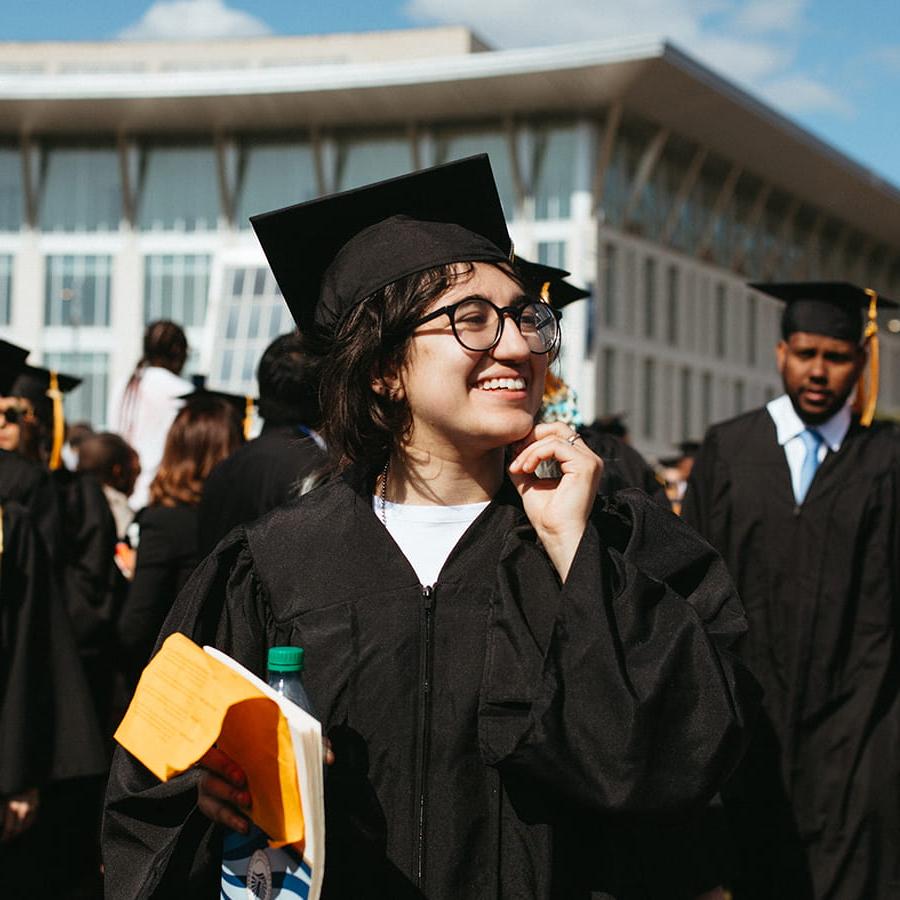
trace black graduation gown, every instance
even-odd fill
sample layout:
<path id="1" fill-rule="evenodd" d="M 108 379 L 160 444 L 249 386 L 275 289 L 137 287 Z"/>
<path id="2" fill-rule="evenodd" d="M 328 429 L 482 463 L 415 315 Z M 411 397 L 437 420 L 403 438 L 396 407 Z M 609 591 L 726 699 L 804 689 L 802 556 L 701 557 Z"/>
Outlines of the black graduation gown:
<path id="1" fill-rule="evenodd" d="M 62 885 L 74 875 L 76 861 L 59 839 L 69 833 L 57 826 L 64 809 L 60 799 L 68 791 L 84 792 L 84 785 L 97 787 L 107 767 L 107 758 L 68 619 L 60 598 L 54 572 L 28 510 L 16 503 L 2 503 L 3 551 L 0 560 L 0 797 L 36 787 L 41 791 L 37 824 L 12 842 L 0 845 L 0 896 L 8 900 L 61 895 Z M 68 811 L 76 829 L 90 834 L 89 814 L 83 803 Z"/>
<path id="2" fill-rule="evenodd" d="M 118 571 L 114 560 L 117 537 L 115 522 L 99 481 L 89 474 L 59 470 L 53 473 L 53 479 L 59 493 L 63 538 L 61 558 L 64 569 L 65 599 L 82 657 L 108 656 L 110 652 L 112 629 L 122 597 L 118 582 Z"/>
<path id="3" fill-rule="evenodd" d="M 213 469 L 204 485 L 199 514 L 199 551 L 202 558 L 208 555 L 222 538 L 235 526 L 249 523 L 290 499 L 302 479 L 323 465 L 326 456 L 312 438 L 292 426 L 266 424 L 257 438 L 242 446 Z"/>
<path id="4" fill-rule="evenodd" d="M 0 450 L 0 499 L 17 502 L 27 507 L 39 534 L 44 542 L 51 560 L 56 564 L 59 558 L 61 539 L 61 525 L 59 504 L 56 490 L 49 472 L 38 463 L 27 460 L 15 453 Z"/>
<path id="5" fill-rule="evenodd" d="M 195 506 L 181 505 L 174 507 L 147 507 L 137 514 L 136 521 L 140 527 L 140 540 L 137 548 L 135 570 L 117 625 L 118 643 L 127 662 L 129 681 L 132 689 L 141 671 L 148 661 L 160 629 L 179 593 L 198 563 L 197 540 L 198 511 Z"/>
<path id="6" fill-rule="evenodd" d="M 829 453 L 819 467 L 802 507 L 795 505 L 787 462 L 770 416 L 764 408 L 711 428 L 696 460 L 684 506 L 684 516 L 723 554 L 747 609 L 749 630 L 740 643 L 740 654 L 763 684 L 765 718 L 728 799 L 749 886 L 744 895 L 753 898 L 811 896 L 844 900 L 900 897 L 900 675 L 897 631 L 900 618 L 900 438 L 894 427 L 880 423 L 866 430 L 854 421 L 838 453 Z"/>
<path id="7" fill-rule="evenodd" d="M 337 756 L 326 781 L 327 856 L 325 898 L 583 898 L 603 889 L 616 897 L 679 897 L 664 888 L 652 895 L 644 888 L 640 842 L 632 840 L 629 816 L 677 814 L 705 804 L 737 762 L 758 688 L 726 649 L 745 627 L 742 612 L 721 560 L 678 519 L 633 490 L 598 504 L 562 588 L 509 483 L 460 539 L 434 586 L 425 589 L 372 510 L 371 485 L 347 478 L 324 485 L 248 528 L 235 530 L 194 573 L 163 628 L 219 647 L 262 674 L 269 645 L 296 644 L 306 648 L 305 685 Z M 103 830 L 108 898 L 217 897 L 221 840 L 195 807 L 194 772 L 162 785 L 120 748 L 111 772 Z"/>
<path id="8" fill-rule="evenodd" d="M 665 493 L 665 487 L 656 477 L 652 469 L 638 451 L 614 435 L 588 427 L 579 429 L 579 433 L 589 448 L 604 460 L 604 469 L 599 491 L 600 495 L 609 496 L 626 488 L 637 488 L 643 491 L 663 508 L 671 510 L 671 504 Z"/>

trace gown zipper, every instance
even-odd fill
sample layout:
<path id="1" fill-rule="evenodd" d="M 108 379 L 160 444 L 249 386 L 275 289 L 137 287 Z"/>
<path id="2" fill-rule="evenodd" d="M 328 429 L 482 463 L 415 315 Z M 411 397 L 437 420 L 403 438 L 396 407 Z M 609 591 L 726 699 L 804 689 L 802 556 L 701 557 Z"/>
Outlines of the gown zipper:
<path id="1" fill-rule="evenodd" d="M 428 762 L 430 736 L 432 647 L 433 625 L 432 615 L 434 590 L 432 586 L 424 586 L 422 590 L 423 608 L 420 653 L 419 738 L 419 748 L 416 771 L 416 833 L 416 851 L 414 863 L 416 887 L 423 887 L 425 860 L 426 801 L 426 773 Z"/>

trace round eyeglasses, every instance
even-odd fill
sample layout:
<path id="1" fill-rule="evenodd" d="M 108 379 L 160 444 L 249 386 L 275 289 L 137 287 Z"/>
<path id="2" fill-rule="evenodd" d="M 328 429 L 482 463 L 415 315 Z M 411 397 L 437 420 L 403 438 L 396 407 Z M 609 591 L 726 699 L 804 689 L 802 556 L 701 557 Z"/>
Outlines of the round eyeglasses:
<path id="1" fill-rule="evenodd" d="M 556 347 L 560 339 L 559 312 L 547 303 L 534 301 L 515 306 L 501 308 L 485 298 L 468 298 L 439 309 L 414 322 L 414 328 L 445 315 L 449 317 L 453 333 L 457 341 L 468 350 L 482 352 L 490 350 L 501 341 L 505 316 L 514 321 L 531 352 L 535 354 L 546 354 Z"/>

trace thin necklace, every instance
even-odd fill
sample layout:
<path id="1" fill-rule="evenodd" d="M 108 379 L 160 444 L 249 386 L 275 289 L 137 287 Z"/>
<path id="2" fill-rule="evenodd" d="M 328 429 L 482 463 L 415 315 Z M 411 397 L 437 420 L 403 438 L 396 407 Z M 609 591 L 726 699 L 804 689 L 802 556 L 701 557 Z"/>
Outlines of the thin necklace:
<path id="1" fill-rule="evenodd" d="M 381 474 L 380 508 L 381 517 L 383 525 L 386 527 L 386 497 L 388 477 L 390 458 L 388 458 Z"/>

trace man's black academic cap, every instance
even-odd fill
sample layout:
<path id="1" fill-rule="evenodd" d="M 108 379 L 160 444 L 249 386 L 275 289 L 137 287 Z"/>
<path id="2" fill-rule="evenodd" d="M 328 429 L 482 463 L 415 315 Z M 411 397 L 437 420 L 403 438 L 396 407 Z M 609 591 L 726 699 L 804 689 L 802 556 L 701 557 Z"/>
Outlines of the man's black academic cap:
<path id="1" fill-rule="evenodd" d="M 878 304 L 888 307 L 898 306 L 895 302 L 847 282 L 789 282 L 785 283 L 750 283 L 751 287 L 787 303 L 782 318 L 782 336 L 786 339 L 795 332 L 806 332 L 859 343 L 863 336 L 864 311 L 870 308 L 874 295 Z"/>
<path id="2" fill-rule="evenodd" d="M 331 335 L 345 313 L 376 291 L 404 277 L 442 265 L 463 261 L 509 262 L 513 250 L 488 157 L 484 154 L 252 217 L 251 221 L 285 300 L 301 332 L 315 327 Z"/>
<path id="3" fill-rule="evenodd" d="M 566 270 L 534 262 L 517 257 L 514 264 L 515 269 L 528 289 L 550 302 L 557 310 L 561 310 L 568 305 L 574 302 L 591 296 L 590 292 L 574 285 L 564 280 L 571 274 Z"/>

